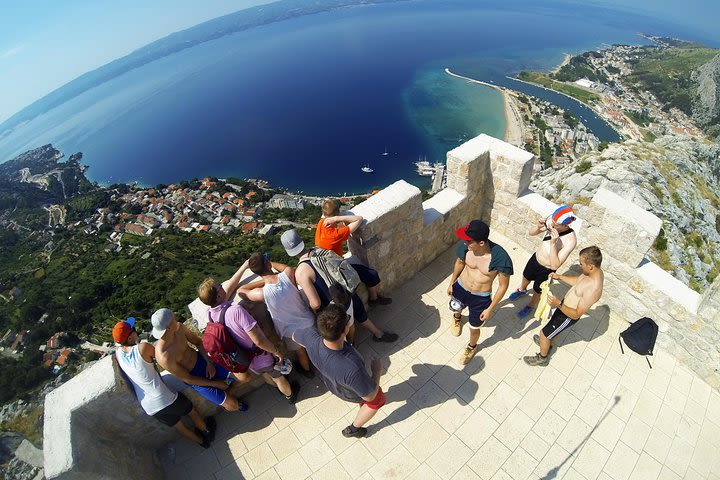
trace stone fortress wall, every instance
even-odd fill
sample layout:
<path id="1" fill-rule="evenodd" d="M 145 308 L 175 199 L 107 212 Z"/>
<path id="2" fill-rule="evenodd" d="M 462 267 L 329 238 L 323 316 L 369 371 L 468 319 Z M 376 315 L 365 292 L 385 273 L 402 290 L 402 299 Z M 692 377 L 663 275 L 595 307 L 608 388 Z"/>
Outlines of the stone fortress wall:
<path id="1" fill-rule="evenodd" d="M 491 230 L 507 236 L 529 251 L 533 251 L 539 239 L 526 235 L 531 223 L 551 213 L 558 205 L 528 190 L 534 158 L 532 154 L 486 135 L 480 135 L 447 153 L 448 187 L 423 203 L 419 188 L 400 180 L 353 208 L 353 213 L 364 216 L 366 222 L 350 241 L 350 253 L 358 260 L 369 263 L 379 270 L 386 290 L 396 289 L 456 242 L 455 229 L 478 217 L 489 223 Z M 583 247 L 596 244 L 603 250 L 606 278 L 604 294 L 600 301 L 615 315 L 629 323 L 643 316 L 654 318 L 661 328 L 657 343 L 716 389 L 720 388 L 720 349 L 716 342 L 720 335 L 720 279 L 703 295 L 699 295 L 645 258 L 661 227 L 660 219 L 606 190 L 599 190 L 588 206 L 578 209 L 579 219 L 574 224 L 580 243 L 565 267 L 577 262 L 577 252 Z M 146 419 L 112 358 L 105 358 L 47 396 L 45 407 L 45 475 L 49 478 L 129 478 L 147 472 L 146 478 L 156 478 L 158 470 L 152 459 L 152 451 L 167 442 L 174 432 Z M 516 274 L 511 281 L 511 289 L 519 282 L 523 265 L 516 265 Z"/>

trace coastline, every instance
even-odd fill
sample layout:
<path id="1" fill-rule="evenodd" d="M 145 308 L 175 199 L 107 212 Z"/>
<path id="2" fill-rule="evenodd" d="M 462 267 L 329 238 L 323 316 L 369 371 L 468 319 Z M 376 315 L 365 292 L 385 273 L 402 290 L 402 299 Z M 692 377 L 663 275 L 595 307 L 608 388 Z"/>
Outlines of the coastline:
<path id="1" fill-rule="evenodd" d="M 506 127 L 505 125 L 504 141 L 511 144 L 522 148 L 523 144 L 523 137 L 524 123 L 517 107 L 512 91 L 503 87 L 453 73 L 450 69 L 446 67 L 444 72 L 451 76 L 465 80 L 469 82 L 478 84 L 492 88 L 502 93 L 503 97 Z"/>

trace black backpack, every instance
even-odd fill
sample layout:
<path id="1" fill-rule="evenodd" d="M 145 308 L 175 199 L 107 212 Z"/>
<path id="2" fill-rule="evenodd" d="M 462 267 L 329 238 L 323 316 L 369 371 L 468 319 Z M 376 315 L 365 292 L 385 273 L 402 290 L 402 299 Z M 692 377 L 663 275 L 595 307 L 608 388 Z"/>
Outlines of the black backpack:
<path id="1" fill-rule="evenodd" d="M 653 355 L 653 350 L 658 334 L 658 325 L 651 319 L 647 317 L 643 317 L 633 323 L 624 331 L 620 333 L 619 340 L 622 353 L 624 354 L 622 342 L 623 339 L 627 347 L 639 354 L 645 356 L 649 366 L 652 368 L 652 366 L 647 358 L 648 355 Z"/>

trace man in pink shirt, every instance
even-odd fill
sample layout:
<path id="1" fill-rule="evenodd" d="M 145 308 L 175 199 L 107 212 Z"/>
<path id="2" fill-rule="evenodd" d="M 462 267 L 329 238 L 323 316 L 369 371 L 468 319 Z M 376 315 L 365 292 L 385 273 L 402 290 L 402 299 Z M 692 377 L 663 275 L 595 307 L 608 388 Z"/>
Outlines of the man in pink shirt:
<path id="1" fill-rule="evenodd" d="M 247 260 L 224 285 L 216 283 L 212 278 L 206 279 L 198 288 L 198 295 L 201 301 L 211 307 L 208 311 L 209 321 L 218 321 L 224 309 L 224 324 L 235 341 L 243 348 L 250 349 L 256 346 L 264 351 L 252 359 L 248 370 L 273 381 L 279 390 L 291 404 L 295 403 L 299 389 L 299 385 L 295 383 L 291 385 L 285 376 L 273 367 L 282 360 L 280 352 L 276 346 L 266 338 L 261 328 L 254 319 L 242 306 L 232 303 L 232 298 L 237 287 L 243 274 L 248 268 Z M 250 379 L 249 373 L 237 375 L 244 376 L 246 381 Z"/>

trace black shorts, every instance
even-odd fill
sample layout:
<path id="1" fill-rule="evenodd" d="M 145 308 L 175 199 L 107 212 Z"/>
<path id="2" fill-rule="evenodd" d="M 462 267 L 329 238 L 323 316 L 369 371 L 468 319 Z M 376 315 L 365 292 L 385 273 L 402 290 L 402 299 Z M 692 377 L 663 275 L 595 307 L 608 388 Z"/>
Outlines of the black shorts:
<path id="1" fill-rule="evenodd" d="M 377 271 L 367 266 L 360 264 L 349 264 L 354 268 L 358 275 L 362 283 L 366 285 L 367 288 L 372 288 L 380 283 L 380 279 L 379 275 Z"/>
<path id="2" fill-rule="evenodd" d="M 541 290 L 540 286 L 544 281 L 548 279 L 550 273 L 555 272 L 555 270 L 552 270 L 542 265 L 537 261 L 536 254 L 533 254 L 528 261 L 523 272 L 523 277 L 526 279 L 534 282 L 533 289 L 536 293 L 540 294 Z"/>
<path id="3" fill-rule="evenodd" d="M 449 305 L 450 310 L 456 313 L 461 313 L 465 307 L 469 307 L 469 314 L 468 318 L 471 329 L 478 329 L 482 326 L 484 322 L 480 320 L 480 315 L 489 307 L 492 302 L 492 297 L 491 292 L 477 293 L 470 292 L 464 288 L 459 279 L 452 285 L 452 296 Z"/>
<path id="4" fill-rule="evenodd" d="M 572 319 L 563 313 L 562 313 L 560 308 L 556 308 L 550 320 L 542 330 L 542 331 L 546 338 L 550 340 L 566 329 L 574 325 L 578 321 Z"/>
<path id="5" fill-rule="evenodd" d="M 189 399 L 182 393 L 178 392 L 178 396 L 174 402 L 153 415 L 152 416 L 162 423 L 168 426 L 174 426 L 180 421 L 181 417 L 190 413 L 193 409 L 193 405 Z"/>

